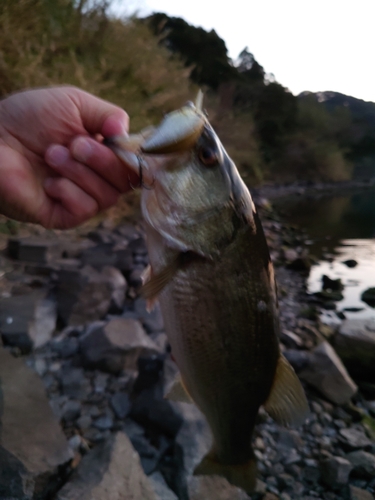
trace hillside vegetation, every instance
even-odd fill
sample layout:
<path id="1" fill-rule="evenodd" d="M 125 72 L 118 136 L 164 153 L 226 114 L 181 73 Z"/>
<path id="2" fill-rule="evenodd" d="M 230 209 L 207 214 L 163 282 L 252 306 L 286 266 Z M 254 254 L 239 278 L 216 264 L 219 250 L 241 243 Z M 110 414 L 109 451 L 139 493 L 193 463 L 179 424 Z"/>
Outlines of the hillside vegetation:
<path id="1" fill-rule="evenodd" d="M 288 182 L 298 180 L 310 180 L 337 181 L 349 179 L 354 175 L 375 175 L 375 131 L 369 124 L 375 119 L 375 111 L 367 107 L 368 102 L 358 106 L 351 97 L 350 106 L 336 98 L 341 94 L 327 93 L 325 100 L 314 94 L 306 93 L 296 98 L 270 75 L 266 75 L 263 68 L 246 48 L 241 54 L 235 66 L 228 57 L 225 43 L 215 33 L 191 26 L 182 19 L 156 14 L 147 19 L 114 19 L 108 15 L 109 0 L 2 0 L 0 6 L 0 96 L 28 87 L 67 84 L 75 85 L 124 107 L 131 117 L 131 129 L 135 131 L 160 119 L 164 113 L 181 106 L 186 100 L 193 99 L 199 87 L 206 91 L 205 103 L 210 118 L 222 141 L 249 184 L 258 184 L 266 180 Z"/>

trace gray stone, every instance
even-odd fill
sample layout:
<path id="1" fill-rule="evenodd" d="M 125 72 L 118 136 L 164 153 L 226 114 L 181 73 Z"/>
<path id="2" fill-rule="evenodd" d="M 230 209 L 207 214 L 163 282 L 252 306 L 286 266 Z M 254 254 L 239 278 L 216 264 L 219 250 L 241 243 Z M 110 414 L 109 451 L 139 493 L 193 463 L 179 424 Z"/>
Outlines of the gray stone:
<path id="1" fill-rule="evenodd" d="M 103 243 L 98 245 L 93 246 L 84 250 L 81 255 L 81 260 L 84 266 L 88 265 L 100 270 L 106 266 L 114 266 L 116 263 L 116 254 L 112 251 L 113 247 L 113 243 Z"/>
<path id="2" fill-rule="evenodd" d="M 367 452 L 360 450 L 361 451 L 356 451 L 349 453 L 346 457 L 350 462 L 353 466 L 354 470 L 353 471 L 357 476 L 370 479 L 375 477 L 375 456 Z"/>
<path id="3" fill-rule="evenodd" d="M 4 344 L 17 347 L 24 353 L 30 352 L 33 347 L 40 347 L 50 340 L 56 327 L 57 312 L 55 303 L 47 297 L 45 292 L 40 291 L 36 291 L 31 294 L 2 298 L 0 301 L 0 331 Z"/>
<path id="4" fill-rule="evenodd" d="M 293 348 L 303 347 L 303 342 L 301 338 L 299 336 L 292 332 L 285 329 L 284 328 L 281 332 L 280 339 L 283 344 L 288 347 Z"/>
<path id="5" fill-rule="evenodd" d="M 58 312 L 60 317 L 66 325 L 80 325 L 95 321 L 104 317 L 110 308 L 112 291 L 111 280 L 107 278 L 104 272 L 100 272 L 90 266 L 86 266 L 79 270 L 62 270 L 58 272 L 57 296 Z"/>
<path id="6" fill-rule="evenodd" d="M 48 240 L 44 240 L 40 238 L 11 238 L 8 242 L 8 254 L 14 259 L 39 263 L 45 263 L 51 260 L 52 258 L 61 256 L 62 252 L 62 248 L 58 241 Z"/>
<path id="7" fill-rule="evenodd" d="M 113 418 L 112 418 L 109 416 L 102 416 L 95 420 L 93 425 L 100 430 L 103 430 L 112 429 L 113 425 Z"/>
<path id="8" fill-rule="evenodd" d="M 58 353 L 61 358 L 68 358 L 73 356 L 77 353 L 78 349 L 78 339 L 74 337 L 69 337 L 65 338 L 61 338 L 55 339 L 51 342 L 51 347 L 54 352 Z"/>
<path id="9" fill-rule="evenodd" d="M 175 494 L 167 485 L 161 473 L 157 471 L 157 472 L 152 473 L 149 477 L 150 482 L 153 489 L 157 497 L 161 500 L 178 500 L 178 498 Z"/>
<path id="10" fill-rule="evenodd" d="M 195 405 L 184 403 L 174 403 L 173 405 L 179 413 L 183 419 L 182 425 L 176 437 L 176 444 L 181 447 L 183 454 L 183 460 L 185 476 L 192 475 L 195 468 L 200 462 L 204 456 L 209 451 L 212 440 L 211 432 L 205 418 Z"/>
<path id="11" fill-rule="evenodd" d="M 150 481 L 145 474 L 141 467 L 139 457 L 127 437 L 124 433 L 118 433 L 96 447 L 84 456 L 81 462 L 69 480 L 57 495 L 57 500 L 102 500 L 106 499 L 121 500 L 163 500 L 156 495 Z"/>
<path id="12" fill-rule="evenodd" d="M 370 492 L 350 484 L 349 489 L 349 500 L 374 500 L 374 497 Z"/>
<path id="13" fill-rule="evenodd" d="M 71 400 L 66 403 L 65 404 L 62 409 L 62 417 L 66 422 L 70 422 L 76 419 L 80 416 L 81 410 L 81 403 L 78 401 Z"/>
<path id="14" fill-rule="evenodd" d="M 189 500 L 252 500 L 243 490 L 232 485 L 224 478 L 219 476 L 190 476 L 188 479 L 188 484 Z"/>
<path id="15" fill-rule="evenodd" d="M 90 415 L 84 415 L 77 419 L 76 424 L 80 430 L 84 431 L 90 428 L 92 424 L 92 419 Z"/>
<path id="16" fill-rule="evenodd" d="M 69 439 L 69 444 L 70 448 L 74 451 L 78 451 L 81 446 L 82 442 L 82 439 L 80 435 L 76 434 Z"/>
<path id="17" fill-rule="evenodd" d="M 341 405 L 349 402 L 357 391 L 357 386 L 350 377 L 341 361 L 333 349 L 328 342 L 323 342 L 310 352 L 308 366 L 303 369 L 299 374 L 300 378 L 304 380 L 314 387 L 324 396 L 330 401 L 336 404 Z"/>
<path id="18" fill-rule="evenodd" d="M 360 449 L 369 448 L 373 445 L 372 441 L 367 437 L 363 431 L 358 430 L 354 428 L 346 428 L 344 429 L 340 429 L 339 434 L 339 439 L 345 448 L 351 450 L 356 450 Z"/>
<path id="19" fill-rule="evenodd" d="M 0 456 L 0 498 L 8 499 L 18 499 L 45 498 L 56 487 L 59 469 L 69 462 L 73 455 L 71 450 L 54 415 L 46 397 L 42 382 L 37 374 L 26 366 L 21 359 L 15 359 L 6 351 L 0 347 L 0 425 L 1 433 Z"/>
<path id="20" fill-rule="evenodd" d="M 118 373 L 124 369 L 129 369 L 136 370 L 139 356 L 152 353 L 157 353 L 158 349 L 155 344 L 144 331 L 140 322 L 132 319 L 117 318 L 110 321 L 102 327 L 101 326 L 88 332 L 81 337 L 80 344 L 80 350 L 84 366 L 91 369 L 99 369 L 111 373 Z"/>
<path id="21" fill-rule="evenodd" d="M 341 457 L 333 456 L 333 457 L 323 460 L 321 464 L 321 476 L 322 480 L 327 486 L 334 487 L 339 487 L 343 486 L 347 484 L 349 480 L 349 475 L 353 467 L 349 461 Z"/>
<path id="22" fill-rule="evenodd" d="M 351 374 L 360 380 L 367 380 L 371 382 L 375 382 L 375 320 L 367 319 L 348 319 L 342 323 L 340 327 L 334 336 L 333 341 L 334 346 L 338 354 Z"/>
<path id="23" fill-rule="evenodd" d="M 85 378 L 83 369 L 79 368 L 67 368 L 62 372 L 60 381 L 62 388 L 63 393 L 69 397 L 82 400 L 86 398 L 91 391 L 91 385 L 89 381 Z"/>
<path id="24" fill-rule="evenodd" d="M 118 312 L 122 312 L 124 302 L 127 289 L 127 283 L 125 278 L 119 269 L 115 267 L 105 266 L 101 273 L 105 275 L 111 289 L 111 310 L 113 309 Z"/>
<path id="25" fill-rule="evenodd" d="M 158 302 L 155 303 L 151 311 L 147 311 L 147 304 L 146 300 L 142 298 L 138 298 L 134 303 L 134 309 L 138 316 L 141 320 L 147 332 L 152 333 L 159 332 L 164 330 L 164 325 L 162 316 L 160 306 Z"/>
<path id="26" fill-rule="evenodd" d="M 154 471 L 160 459 L 161 455 L 160 451 L 153 446 L 149 442 L 144 435 L 136 435 L 131 438 L 132 444 L 140 456 L 141 464 L 143 468 L 145 473 L 148 475 Z"/>
<path id="27" fill-rule="evenodd" d="M 42 377 L 46 374 L 47 370 L 47 364 L 44 358 L 36 358 L 34 364 L 34 369 L 38 374 L 38 375 Z"/>
<path id="28" fill-rule="evenodd" d="M 114 394 L 111 398 L 110 403 L 113 410 L 115 414 L 118 419 L 123 419 L 129 414 L 131 406 L 129 397 L 127 393 L 119 392 Z"/>

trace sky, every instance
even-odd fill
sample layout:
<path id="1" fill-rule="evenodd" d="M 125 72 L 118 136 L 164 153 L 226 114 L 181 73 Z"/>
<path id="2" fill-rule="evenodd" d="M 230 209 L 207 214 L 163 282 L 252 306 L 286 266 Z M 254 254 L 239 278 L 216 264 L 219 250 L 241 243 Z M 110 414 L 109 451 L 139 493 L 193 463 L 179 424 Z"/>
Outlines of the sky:
<path id="1" fill-rule="evenodd" d="M 189 23 L 207 30 L 214 29 L 225 42 L 230 56 L 234 61 L 246 46 L 268 73 L 273 73 L 277 81 L 286 87 L 296 95 L 306 90 L 315 92 L 333 90 L 368 101 L 375 101 L 375 0 L 288 0 L 228 0 L 224 1 L 186 0 L 129 0 L 118 0 L 119 4 L 125 4 L 138 11 L 138 15 L 144 16 L 156 12 L 164 12 L 170 16 L 181 17 Z"/>

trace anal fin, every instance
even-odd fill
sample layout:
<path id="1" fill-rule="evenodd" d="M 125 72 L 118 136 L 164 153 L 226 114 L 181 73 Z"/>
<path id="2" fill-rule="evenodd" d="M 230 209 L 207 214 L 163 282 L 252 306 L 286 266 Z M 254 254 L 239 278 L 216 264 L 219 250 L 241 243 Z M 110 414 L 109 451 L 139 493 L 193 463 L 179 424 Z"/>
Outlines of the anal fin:
<path id="1" fill-rule="evenodd" d="M 308 402 L 301 384 L 294 370 L 284 356 L 280 355 L 278 361 L 273 384 L 270 395 L 264 405 L 265 411 L 278 423 L 285 425 L 291 425 L 298 426 L 302 424 L 306 418 L 309 412 Z"/>
<path id="2" fill-rule="evenodd" d="M 257 469 L 255 457 L 250 458 L 247 462 L 239 464 L 223 464 L 218 461 L 214 453 L 211 451 L 206 455 L 194 470 L 194 475 L 218 475 L 227 479 L 229 483 L 242 489 L 249 494 L 254 493 L 256 486 L 256 481 Z"/>

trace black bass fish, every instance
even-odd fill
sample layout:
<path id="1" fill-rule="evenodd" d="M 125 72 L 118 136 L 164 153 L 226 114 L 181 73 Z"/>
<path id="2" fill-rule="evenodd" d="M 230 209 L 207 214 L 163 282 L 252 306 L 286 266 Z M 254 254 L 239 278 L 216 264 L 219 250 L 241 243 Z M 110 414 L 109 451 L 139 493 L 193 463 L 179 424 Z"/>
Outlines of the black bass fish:
<path id="1" fill-rule="evenodd" d="M 279 326 L 275 279 L 267 245 L 259 217 L 248 190 L 201 109 L 201 101 L 195 106 L 191 103 L 166 116 L 158 128 L 137 136 L 111 138 L 111 148 L 138 172 L 139 164 L 133 153 L 141 153 L 142 181 L 149 186 L 142 191 L 142 211 L 146 223 L 147 241 L 151 268 L 143 294 L 151 301 L 157 298 L 160 302 L 166 331 L 181 377 L 170 391 L 170 397 L 193 401 L 206 417 L 213 435 L 213 447 L 195 470 L 195 474 L 217 474 L 249 493 L 253 492 L 256 484 L 256 464 L 251 442 L 258 410 L 262 405 L 273 419 L 282 424 L 301 424 L 309 409 L 303 389 L 293 369 L 280 352 L 278 340 Z"/>

